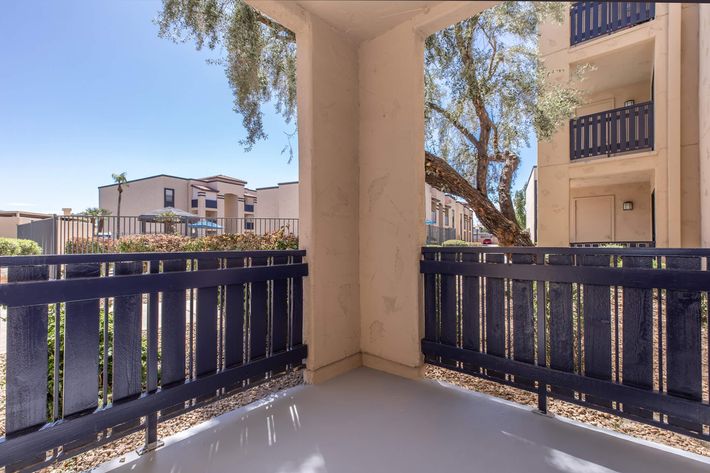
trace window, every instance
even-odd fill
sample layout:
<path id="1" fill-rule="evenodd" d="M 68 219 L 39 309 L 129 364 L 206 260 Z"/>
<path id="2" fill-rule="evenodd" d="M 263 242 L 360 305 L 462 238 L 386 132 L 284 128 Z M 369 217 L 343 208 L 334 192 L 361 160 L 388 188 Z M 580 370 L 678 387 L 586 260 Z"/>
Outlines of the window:
<path id="1" fill-rule="evenodd" d="M 175 207 L 174 189 L 170 188 L 165 188 L 164 191 L 164 207 Z"/>
<path id="2" fill-rule="evenodd" d="M 444 226 L 449 226 L 449 210 L 447 207 L 444 211 Z"/>
<path id="3" fill-rule="evenodd" d="M 434 224 L 435 223 L 437 222 L 437 202 L 434 200 L 432 200 L 431 205 L 431 220 Z"/>

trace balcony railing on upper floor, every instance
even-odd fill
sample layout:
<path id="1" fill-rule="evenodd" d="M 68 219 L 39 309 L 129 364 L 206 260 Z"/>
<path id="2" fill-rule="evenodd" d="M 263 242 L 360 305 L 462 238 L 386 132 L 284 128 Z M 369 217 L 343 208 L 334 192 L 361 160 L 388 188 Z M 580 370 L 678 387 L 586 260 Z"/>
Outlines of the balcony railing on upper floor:
<path id="1" fill-rule="evenodd" d="M 596 156 L 609 155 L 634 151 L 653 149 L 654 145 L 654 130 L 653 101 L 623 107 L 583 116 L 570 120 L 570 159 L 572 160 Z"/>
<path id="2" fill-rule="evenodd" d="M 571 7 L 570 14 L 570 45 L 575 45 L 629 27 L 651 20 L 655 17 L 655 2 L 609 2 L 587 1 L 585 2 L 574 2 Z"/>
<path id="3" fill-rule="evenodd" d="M 217 209 L 217 200 L 211 200 L 207 199 L 209 200 L 205 200 L 205 207 L 211 209 Z M 196 208 L 200 205 L 198 199 L 192 199 L 191 202 L 191 206 L 192 208 Z"/>

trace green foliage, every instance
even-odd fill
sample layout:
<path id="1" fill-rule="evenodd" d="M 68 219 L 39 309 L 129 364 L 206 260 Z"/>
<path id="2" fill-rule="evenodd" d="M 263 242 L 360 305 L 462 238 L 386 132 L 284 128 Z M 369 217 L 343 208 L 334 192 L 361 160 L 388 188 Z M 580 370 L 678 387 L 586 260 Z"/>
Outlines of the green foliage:
<path id="1" fill-rule="evenodd" d="M 569 118 L 582 99 L 576 89 L 550 81 L 551 71 L 547 70 L 538 53 L 538 25 L 545 21 L 561 21 L 569 5 L 555 2 L 526 2 L 508 1 L 499 4 L 427 38 L 425 58 L 426 130 L 427 150 L 445 159 L 466 179 L 493 202 L 510 202 L 510 184 L 517 169 L 519 151 L 530 144 L 528 140 L 533 132 L 540 139 L 548 139 Z M 506 218 L 512 218 L 512 208 L 504 213 Z"/>
<path id="2" fill-rule="evenodd" d="M 9 238 L 0 238 L 0 256 L 38 255 L 42 253 L 42 248 L 34 241 L 25 239 Z"/>
<path id="3" fill-rule="evenodd" d="M 121 192 L 123 187 L 129 187 L 127 183 L 127 174 L 126 172 L 122 172 L 120 173 L 112 173 L 112 178 L 115 184 L 118 184 L 118 189 L 119 193 Z"/>
<path id="4" fill-rule="evenodd" d="M 447 240 L 442 243 L 443 248 L 444 247 L 466 247 L 471 245 L 467 242 L 460 240 L 453 239 L 451 240 Z"/>
<path id="5" fill-rule="evenodd" d="M 52 415 L 54 396 L 54 383 L 59 382 L 58 394 L 59 394 L 58 404 L 60 411 L 62 407 L 62 384 L 64 364 L 65 314 L 64 306 L 60 305 L 60 317 L 56 317 L 55 305 L 50 305 L 48 313 L 48 382 L 47 415 L 50 419 Z M 108 402 L 112 400 L 113 360 L 114 314 L 113 304 L 109 304 L 107 336 L 105 341 L 104 336 L 105 317 L 104 308 L 101 308 L 98 315 L 99 319 L 99 340 L 98 379 L 99 391 L 97 395 L 100 403 L 103 391 L 104 349 L 107 354 L 107 371 L 108 381 L 107 390 Z M 141 340 L 142 351 L 141 349 L 142 378 L 145 385 L 147 369 L 147 339 L 143 336 Z M 55 379 L 54 367 L 55 363 L 56 325 L 58 321 L 59 325 L 59 365 L 58 378 Z"/>
<path id="6" fill-rule="evenodd" d="M 276 109 L 288 123 L 295 116 L 296 102 L 296 46 L 294 33 L 258 12 L 241 0 L 163 0 L 163 7 L 157 20 L 160 36 L 178 42 L 193 41 L 198 51 L 205 47 L 214 50 L 221 48 L 224 52 L 223 56 L 212 62 L 223 67 L 234 97 L 234 111 L 241 115 L 247 135 L 240 143 L 250 150 L 257 141 L 267 138 L 263 126 L 261 107 L 268 102 L 275 103 Z"/>
<path id="7" fill-rule="evenodd" d="M 122 237 L 118 240 L 105 239 L 76 238 L 65 242 L 65 253 L 69 254 L 80 253 L 132 253 L 155 252 L 178 252 L 248 250 L 275 250 L 298 249 L 298 237 L 291 233 L 286 226 L 277 231 L 260 235 L 254 233 L 213 235 L 194 238 L 173 234 L 129 235 Z"/>
<path id="8" fill-rule="evenodd" d="M 66 241 L 64 251 L 67 254 L 79 254 L 92 253 L 96 254 L 103 253 L 113 253 L 117 252 L 115 240 L 106 238 L 90 238 L 78 237 Z"/>
<path id="9" fill-rule="evenodd" d="M 526 202 L 526 195 L 524 190 L 520 189 L 515 192 L 514 199 L 514 206 L 517 219 L 520 228 L 526 228 L 527 223 L 526 220 L 526 208 L 525 210 Z"/>
<path id="10" fill-rule="evenodd" d="M 107 216 L 111 215 L 111 213 L 108 209 L 93 207 L 91 207 L 86 209 L 80 214 L 82 215 L 92 217 L 100 217 Z"/>
<path id="11" fill-rule="evenodd" d="M 155 252 L 176 252 L 185 251 L 186 246 L 190 242 L 190 238 L 185 236 L 172 234 L 155 234 L 153 235 L 133 235 L 125 236 L 119 239 L 116 245 L 117 252 L 122 253 Z"/>

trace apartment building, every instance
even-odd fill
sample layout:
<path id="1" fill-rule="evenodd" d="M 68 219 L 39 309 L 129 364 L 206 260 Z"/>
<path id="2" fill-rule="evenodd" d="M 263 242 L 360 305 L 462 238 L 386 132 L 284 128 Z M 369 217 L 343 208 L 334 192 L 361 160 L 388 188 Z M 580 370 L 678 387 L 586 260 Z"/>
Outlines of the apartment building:
<path id="1" fill-rule="evenodd" d="M 425 183 L 425 200 L 427 231 L 427 240 L 431 242 L 441 242 L 447 240 L 456 239 L 469 242 L 474 241 L 474 230 L 477 222 L 474 212 L 463 202 Z"/>
<path id="2" fill-rule="evenodd" d="M 709 86 L 708 39 L 709 26 L 707 9 L 701 18 L 699 5 L 644 2 L 574 2 L 564 24 L 541 24 L 539 47 L 545 64 L 555 81 L 573 84 L 584 92 L 584 104 L 577 109 L 575 116 L 549 140 L 538 143 L 538 165 L 528 183 L 528 202 L 536 185 L 536 209 L 528 214 L 528 226 L 535 231 L 538 244 L 546 247 L 607 242 L 642 242 L 662 247 L 699 246 L 701 241 L 701 195 L 707 194 L 708 181 L 701 182 L 700 146 L 710 151 L 707 134 L 700 134 L 701 79 Z M 583 67 L 591 69 L 579 80 L 576 72 Z M 703 40 L 706 45 L 702 51 L 699 45 Z"/>
<path id="3" fill-rule="evenodd" d="M 18 225 L 21 225 L 35 221 L 46 219 L 53 216 L 50 214 L 15 210 L 11 211 L 4 211 L 0 210 L 0 237 L 14 238 L 18 238 Z"/>
<path id="4" fill-rule="evenodd" d="M 299 215 L 299 206 L 298 181 L 278 183 L 276 186 L 262 187 L 255 190 L 259 204 L 255 214 L 257 218 L 297 219 Z"/>
<path id="5" fill-rule="evenodd" d="M 190 212 L 201 218 L 247 218 L 255 216 L 257 196 L 256 191 L 246 188 L 246 181 L 223 175 L 194 179 L 163 174 L 129 181 L 123 189 L 121 208 L 121 215 L 138 216 L 160 208 L 170 207 Z M 117 183 L 99 187 L 99 206 L 110 211 L 113 215 L 117 215 Z"/>

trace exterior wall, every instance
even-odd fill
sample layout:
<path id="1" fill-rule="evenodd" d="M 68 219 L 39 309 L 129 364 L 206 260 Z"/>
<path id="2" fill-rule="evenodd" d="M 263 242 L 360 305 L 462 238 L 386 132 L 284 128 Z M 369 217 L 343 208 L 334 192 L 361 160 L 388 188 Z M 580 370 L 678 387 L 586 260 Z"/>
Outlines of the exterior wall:
<path id="1" fill-rule="evenodd" d="M 0 213 L 0 237 L 7 238 L 17 238 L 17 226 L 39 220 L 52 217 L 52 215 L 48 214 L 26 213 L 20 211 L 16 212 L 4 212 Z"/>
<path id="2" fill-rule="evenodd" d="M 164 188 L 171 188 L 175 190 L 175 207 L 189 212 L 192 195 L 188 179 L 166 176 L 158 176 L 149 178 L 128 182 L 128 187 L 124 187 L 122 195 L 121 214 L 125 216 L 137 216 L 149 211 L 164 207 Z M 99 207 L 109 210 L 113 216 L 117 214 L 117 201 L 118 195 L 115 184 L 99 188 Z"/>
<path id="3" fill-rule="evenodd" d="M 538 243 L 543 246 L 565 246 L 569 244 L 572 226 L 570 185 L 578 179 L 590 181 L 587 187 L 600 186 L 606 178 L 610 184 L 634 183 L 640 180 L 634 173 L 652 177 L 651 188 L 656 198 L 656 246 L 696 246 L 700 237 L 700 180 L 698 116 L 698 6 L 693 4 L 671 4 L 657 3 L 655 20 L 569 47 L 569 15 L 561 25 L 545 24 L 541 26 L 540 50 L 554 82 L 569 83 L 572 69 L 578 64 L 597 61 L 606 55 L 625 54 L 630 48 L 653 41 L 652 61 L 654 66 L 654 150 L 615 156 L 589 158 L 570 162 L 569 143 L 569 127 L 566 123 L 548 142 L 541 141 L 538 145 Z M 650 97 L 650 78 L 599 91 L 593 80 L 582 81 L 578 86 L 595 92 L 586 95 L 587 105 L 578 108 L 579 115 L 622 106 L 625 100 L 647 101 Z M 624 70 L 602 71 L 609 74 L 623 74 Z"/>
<path id="4" fill-rule="evenodd" d="M 570 242 L 594 241 L 575 234 L 577 219 L 582 218 L 594 222 L 598 219 L 601 225 L 601 215 L 577 215 L 575 204 L 575 200 L 587 197 L 610 196 L 613 201 L 613 210 L 611 216 L 613 220 L 613 230 L 612 241 L 652 241 L 651 190 L 651 185 L 649 181 L 644 183 L 627 183 L 629 184 L 574 188 L 570 190 Z M 622 210 L 624 201 L 633 201 L 633 210 L 627 211 Z"/>
<path id="5" fill-rule="evenodd" d="M 538 184 L 537 167 L 535 166 L 532 170 L 525 188 L 525 192 L 526 200 L 525 204 L 526 222 L 526 229 L 529 233 L 534 243 L 537 241 L 537 188 Z"/>
<path id="6" fill-rule="evenodd" d="M 698 17 L 699 21 L 699 82 L 698 86 L 699 94 L 699 163 L 701 223 L 702 247 L 710 247 L 710 5 L 702 3 L 699 7 Z"/>
<path id="7" fill-rule="evenodd" d="M 255 218 L 299 218 L 299 212 L 298 203 L 299 187 L 298 182 L 292 182 L 290 183 L 280 183 L 276 186 L 256 189 L 257 198 L 256 196 L 257 203 L 255 210 Z"/>

